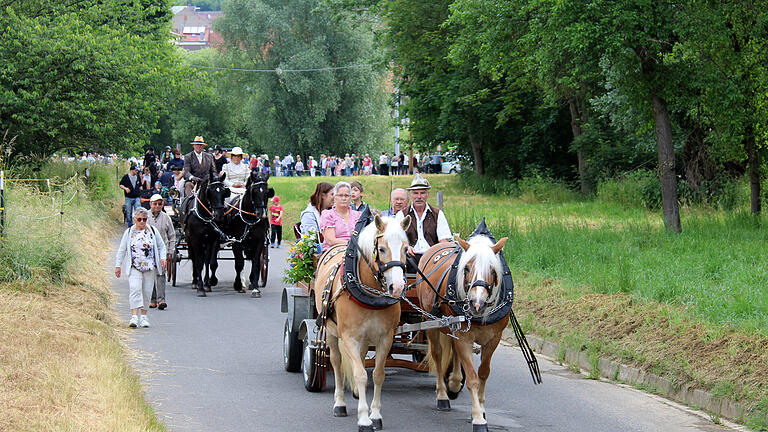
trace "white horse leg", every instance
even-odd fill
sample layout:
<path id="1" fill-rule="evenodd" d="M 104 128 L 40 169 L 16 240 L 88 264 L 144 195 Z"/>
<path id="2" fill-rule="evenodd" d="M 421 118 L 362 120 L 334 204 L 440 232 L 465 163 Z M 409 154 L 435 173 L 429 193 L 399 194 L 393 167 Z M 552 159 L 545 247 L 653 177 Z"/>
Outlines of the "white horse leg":
<path id="1" fill-rule="evenodd" d="M 371 412 L 370 417 L 373 423 L 374 430 L 380 430 L 383 426 L 381 411 L 381 393 L 382 387 L 385 377 L 385 363 L 393 341 L 393 334 L 389 333 L 382 338 L 376 346 L 375 366 L 373 372 L 374 390 L 374 394 L 371 406 Z"/>
<path id="2" fill-rule="evenodd" d="M 487 431 L 487 425 L 485 428 L 474 425 L 486 425 L 487 423 L 483 415 L 483 410 L 479 398 L 480 379 L 474 368 L 472 357 L 472 344 L 467 341 L 458 341 L 454 343 L 454 348 L 461 360 L 461 364 L 464 368 L 466 379 L 466 386 L 470 393 L 472 400 L 472 417 L 473 431 L 483 430 Z"/>
<path id="3" fill-rule="evenodd" d="M 341 363 L 341 358 L 339 350 L 339 341 L 337 337 L 327 333 L 327 342 L 330 349 L 330 359 L 334 372 L 335 385 L 334 394 L 334 403 L 333 412 L 335 417 L 347 417 L 346 406 L 344 396 L 344 372 Z"/>
<path id="4" fill-rule="evenodd" d="M 345 353 L 350 362 L 353 374 L 354 384 L 359 397 L 358 402 L 358 425 L 359 431 L 372 431 L 372 422 L 368 414 L 368 406 L 366 400 L 367 373 L 364 367 L 363 359 L 360 353 L 362 352 L 362 344 L 348 337 L 340 340 L 340 347 L 345 350 Z"/>

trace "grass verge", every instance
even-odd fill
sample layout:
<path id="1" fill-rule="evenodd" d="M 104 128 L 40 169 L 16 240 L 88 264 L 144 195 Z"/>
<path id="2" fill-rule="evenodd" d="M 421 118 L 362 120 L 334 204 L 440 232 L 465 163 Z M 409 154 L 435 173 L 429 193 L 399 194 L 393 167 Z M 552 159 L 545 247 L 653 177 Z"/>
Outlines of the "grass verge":
<path id="1" fill-rule="evenodd" d="M 41 194 L 39 188 L 16 185 L 7 190 L 6 205 L 8 210 L 6 236 L 0 243 L 0 314 L 3 318 L 3 329 L 0 333 L 0 423 L 0 430 L 27 431 L 164 431 L 150 407 L 145 403 L 138 377 L 129 364 L 121 340 L 121 325 L 112 312 L 113 297 L 104 269 L 105 260 L 111 260 L 108 240 L 117 232 L 116 219 L 122 217 L 118 206 L 114 206 L 113 184 L 99 189 L 96 197 L 93 186 L 77 181 L 56 189 L 53 194 Z M 104 177 L 113 181 L 114 173 Z M 63 208 L 64 216 L 57 214 Z"/>

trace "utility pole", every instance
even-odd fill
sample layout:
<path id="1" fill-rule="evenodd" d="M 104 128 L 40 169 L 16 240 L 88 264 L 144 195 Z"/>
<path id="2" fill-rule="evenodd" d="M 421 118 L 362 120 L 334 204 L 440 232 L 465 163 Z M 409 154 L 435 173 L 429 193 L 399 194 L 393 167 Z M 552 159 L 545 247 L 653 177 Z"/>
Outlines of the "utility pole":
<path id="1" fill-rule="evenodd" d="M 400 130 L 399 129 L 400 125 L 399 110 L 399 104 L 400 100 L 399 91 L 399 87 L 395 87 L 395 108 L 394 112 L 395 122 L 395 143 L 394 147 L 395 155 L 399 155 L 400 151 L 399 134 Z"/>

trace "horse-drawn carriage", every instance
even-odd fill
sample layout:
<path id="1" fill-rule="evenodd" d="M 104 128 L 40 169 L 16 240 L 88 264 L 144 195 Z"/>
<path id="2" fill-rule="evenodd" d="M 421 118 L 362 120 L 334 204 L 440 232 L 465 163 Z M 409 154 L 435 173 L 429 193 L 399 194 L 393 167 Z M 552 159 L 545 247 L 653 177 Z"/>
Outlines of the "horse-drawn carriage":
<path id="1" fill-rule="evenodd" d="M 245 195 L 231 203 L 226 201 L 230 191 L 222 186 L 223 178 L 209 179 L 199 182 L 196 192 L 183 199 L 179 198 L 180 193 L 173 188 L 170 195 L 170 205 L 164 209 L 171 217 L 176 233 L 176 243 L 169 264 L 168 279 L 175 287 L 179 263 L 184 259 L 193 261 L 193 283 L 201 297 L 219 282 L 215 275 L 219 260 L 235 261 L 236 275 L 234 285 L 235 291 L 244 292 L 243 286 L 248 285 L 253 297 L 260 297 L 259 287 L 264 287 L 267 281 L 269 264 L 269 226 L 266 209 L 269 198 L 274 195 L 274 190 L 267 185 L 267 177 L 255 172 L 247 180 Z M 253 265 L 246 285 L 239 277 L 244 266 L 244 259 L 250 259 Z M 221 251 L 231 252 L 232 256 L 220 255 Z"/>
<path id="2" fill-rule="evenodd" d="M 419 371 L 435 370 L 437 375 L 437 410 L 450 410 L 450 399 L 456 398 L 466 382 L 473 401 L 472 417 L 473 431 L 487 431 L 484 406 L 484 391 L 491 357 L 501 338 L 501 331 L 511 322 L 535 383 L 541 380 L 536 360 L 511 310 L 513 286 L 510 272 L 501 252 L 506 239 L 496 242 L 482 223 L 467 242 L 436 244 L 422 256 L 417 274 L 406 274 L 405 255 L 409 217 L 400 221 L 373 216 L 365 210 L 348 244 L 334 246 L 317 257 L 315 277 L 309 283 L 283 289 L 281 308 L 288 315 L 284 327 L 283 361 L 286 371 L 302 372 L 305 389 L 315 392 L 324 389 L 326 372 L 331 369 L 335 371 L 334 416 L 345 416 L 344 383 L 346 378 L 358 398 L 358 431 L 382 429 L 381 394 L 385 366 L 402 367 Z M 369 415 L 365 392 L 367 378 L 366 367 L 373 367 L 374 395 Z M 476 343 L 481 354 L 480 375 L 474 368 L 472 356 Z M 376 354 L 374 358 L 367 358 L 370 351 Z"/>

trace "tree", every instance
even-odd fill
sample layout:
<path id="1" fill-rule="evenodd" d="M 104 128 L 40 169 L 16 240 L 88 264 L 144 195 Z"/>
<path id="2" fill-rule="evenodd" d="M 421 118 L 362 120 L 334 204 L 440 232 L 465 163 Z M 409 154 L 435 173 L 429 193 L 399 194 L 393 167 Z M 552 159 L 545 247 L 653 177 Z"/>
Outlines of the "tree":
<path id="1" fill-rule="evenodd" d="M 385 75 L 382 68 L 358 65 L 370 63 L 377 58 L 373 48 L 372 33 L 358 28 L 349 20 L 321 7 L 319 0 L 259 1 L 233 0 L 224 4 L 224 16 L 215 22 L 216 28 L 224 37 L 226 44 L 225 56 L 241 67 L 276 71 L 276 73 L 252 73 L 243 78 L 251 86 L 260 90 L 248 107 L 250 128 L 257 147 L 270 148 L 283 153 L 297 150 L 301 154 L 326 152 L 335 153 L 356 152 L 381 145 L 386 125 L 388 98 L 383 92 Z"/>
<path id="2" fill-rule="evenodd" d="M 177 89 L 174 69 L 177 59 L 174 48 L 167 39 L 168 18 L 166 1 L 113 1 L 26 2 L 10 1 L 0 19 L 0 108 L 0 128 L 18 136 L 15 153 L 47 155 L 57 151 L 91 149 L 99 151 L 126 149 L 146 144 L 165 106 L 166 97 Z"/>

